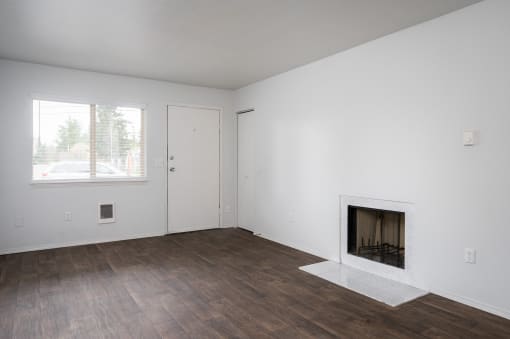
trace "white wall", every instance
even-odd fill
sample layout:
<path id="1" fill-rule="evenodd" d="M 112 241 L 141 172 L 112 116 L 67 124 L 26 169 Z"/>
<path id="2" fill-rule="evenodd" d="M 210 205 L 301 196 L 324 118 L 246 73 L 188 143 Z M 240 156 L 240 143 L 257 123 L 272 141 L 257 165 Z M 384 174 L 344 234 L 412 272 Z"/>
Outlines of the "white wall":
<path id="1" fill-rule="evenodd" d="M 468 8 L 397 33 L 244 88 L 237 92 L 236 109 L 254 108 L 257 133 L 256 160 L 256 231 L 268 238 L 329 259 L 339 260 L 339 194 L 412 202 L 415 206 L 416 235 L 420 240 L 414 249 L 417 260 L 417 282 L 435 292 L 510 318 L 510 248 L 510 221 L 504 216 L 510 205 L 510 2 L 506 0 L 489 0 Z M 463 129 L 480 130 L 480 143 L 471 149 L 462 146 Z M 464 247 L 474 247 L 478 252 L 478 263 L 473 265 L 463 263 Z"/>
<path id="2" fill-rule="evenodd" d="M 166 168 L 157 168 L 155 162 L 166 157 L 166 104 L 181 103 L 223 108 L 222 143 L 223 207 L 230 206 L 230 212 L 223 213 L 223 226 L 233 226 L 235 222 L 233 210 L 235 196 L 233 139 L 234 125 L 232 106 L 233 94 L 229 91 L 187 86 L 155 81 L 116 76 L 0 60 L 0 253 L 3 253 L 81 243 L 88 243 L 162 234 L 166 233 Z M 140 183 L 31 185 L 32 125 L 32 111 L 31 102 L 33 94 L 72 100 L 74 99 L 116 104 L 145 104 L 147 111 L 147 165 L 148 181 Z M 97 204 L 101 201 L 115 201 L 117 209 L 117 223 L 97 225 Z M 64 211 L 72 211 L 73 222 L 64 222 Z M 16 217 L 23 217 L 25 225 L 20 228 L 14 226 Z"/>

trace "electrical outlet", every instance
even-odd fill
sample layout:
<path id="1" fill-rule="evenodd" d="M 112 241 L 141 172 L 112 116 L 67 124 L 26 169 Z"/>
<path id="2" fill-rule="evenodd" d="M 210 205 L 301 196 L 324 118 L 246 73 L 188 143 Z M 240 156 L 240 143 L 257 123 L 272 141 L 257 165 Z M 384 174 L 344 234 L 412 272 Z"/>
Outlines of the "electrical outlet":
<path id="1" fill-rule="evenodd" d="M 72 213 L 70 212 L 64 212 L 64 221 L 70 222 L 71 220 L 72 222 Z"/>
<path id="2" fill-rule="evenodd" d="M 463 142 L 464 146 L 475 146 L 478 142 L 479 136 L 479 132 L 476 130 L 465 130 L 463 133 Z"/>
<path id="3" fill-rule="evenodd" d="M 464 253 L 464 257 L 465 263 L 474 264 L 476 263 L 476 250 L 472 248 L 465 248 Z"/>

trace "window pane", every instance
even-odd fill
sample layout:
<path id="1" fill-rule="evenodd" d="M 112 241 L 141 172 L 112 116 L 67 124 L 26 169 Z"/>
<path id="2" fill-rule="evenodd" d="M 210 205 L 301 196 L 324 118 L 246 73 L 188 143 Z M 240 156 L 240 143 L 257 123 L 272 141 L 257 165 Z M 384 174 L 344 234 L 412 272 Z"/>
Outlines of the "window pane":
<path id="1" fill-rule="evenodd" d="M 45 180 L 111 178 L 140 177 L 145 176 L 144 165 L 144 135 L 143 110 L 138 108 L 119 107 L 115 106 L 79 104 L 48 101 L 33 100 L 33 180 Z"/>
<path id="2" fill-rule="evenodd" d="M 113 106 L 97 105 L 96 110 L 96 177 L 137 177 L 144 176 L 144 164 L 142 136 L 142 121 L 143 117 L 142 110 L 138 108 L 117 107 Z"/>
<path id="3" fill-rule="evenodd" d="M 89 163 L 90 153 L 89 145 L 90 141 L 89 131 L 90 123 L 90 105 L 34 100 L 33 105 L 33 180 L 77 179 L 90 178 L 90 167 Z"/>

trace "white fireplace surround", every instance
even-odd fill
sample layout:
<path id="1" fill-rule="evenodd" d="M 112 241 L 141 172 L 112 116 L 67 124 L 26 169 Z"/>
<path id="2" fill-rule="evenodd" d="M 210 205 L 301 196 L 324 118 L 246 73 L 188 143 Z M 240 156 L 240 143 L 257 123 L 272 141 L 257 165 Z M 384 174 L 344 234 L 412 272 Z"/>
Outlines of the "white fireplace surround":
<path id="1" fill-rule="evenodd" d="M 353 196 L 341 195 L 340 198 L 340 263 L 386 278 L 416 287 L 416 282 L 413 275 L 414 264 L 413 245 L 415 240 L 413 236 L 414 232 L 413 226 L 414 224 L 414 206 L 412 203 Z M 378 209 L 402 212 L 405 212 L 405 268 L 403 269 L 380 263 L 364 258 L 349 254 L 347 250 L 348 246 L 348 239 L 347 235 L 348 229 L 348 205 L 354 206 Z"/>

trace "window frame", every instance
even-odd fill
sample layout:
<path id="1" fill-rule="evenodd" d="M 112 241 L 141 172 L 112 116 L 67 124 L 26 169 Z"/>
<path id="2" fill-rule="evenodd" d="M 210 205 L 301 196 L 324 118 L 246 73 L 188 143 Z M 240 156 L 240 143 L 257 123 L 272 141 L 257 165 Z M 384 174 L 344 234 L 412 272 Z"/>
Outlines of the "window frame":
<path id="1" fill-rule="evenodd" d="M 74 104 L 93 105 L 97 106 L 99 105 L 124 107 L 140 109 L 142 113 L 142 124 L 141 129 L 144 159 L 142 163 L 144 170 L 143 176 L 137 177 L 94 177 L 75 179 L 34 179 L 33 165 L 31 167 L 31 175 L 30 185 L 62 184 L 90 184 L 96 183 L 100 184 L 111 183 L 139 183 L 148 181 L 147 154 L 147 105 L 138 103 L 130 103 L 114 101 L 79 99 L 59 96 L 32 94 L 29 102 L 31 121 L 31 143 L 31 156 L 30 161 L 32 165 L 35 150 L 33 146 L 33 133 L 34 123 L 33 102 L 38 100 L 41 101 L 50 101 Z"/>

